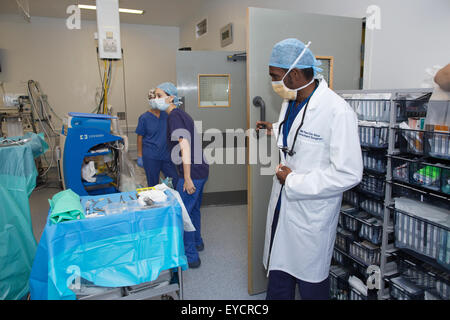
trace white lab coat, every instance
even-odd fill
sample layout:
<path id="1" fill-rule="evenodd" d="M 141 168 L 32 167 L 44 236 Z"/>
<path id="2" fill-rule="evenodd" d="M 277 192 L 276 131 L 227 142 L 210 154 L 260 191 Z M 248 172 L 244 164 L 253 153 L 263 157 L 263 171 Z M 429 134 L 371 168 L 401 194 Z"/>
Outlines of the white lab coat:
<path id="1" fill-rule="evenodd" d="M 294 149 L 295 153 L 292 157 L 288 155 L 284 159 L 284 154 L 280 151 L 281 160 L 293 171 L 286 179 L 281 198 L 281 206 L 278 223 L 274 237 L 272 250 L 269 258 L 269 249 L 273 217 L 281 187 L 275 174 L 274 178 L 267 216 L 263 262 L 267 271 L 274 270 L 284 271 L 303 281 L 315 283 L 325 280 L 328 276 L 335 239 L 339 213 L 343 192 L 357 185 L 362 179 L 363 166 L 358 131 L 357 116 L 348 103 L 329 88 L 323 79 L 310 100 L 305 118 Z M 289 101 L 283 101 L 278 123 L 273 123 L 273 131 L 279 145 L 282 145 L 282 129 L 278 138 L 278 126 L 284 119 Z M 289 150 L 293 143 L 295 133 L 301 121 L 304 107 L 297 116 L 292 126 L 287 139 Z"/>

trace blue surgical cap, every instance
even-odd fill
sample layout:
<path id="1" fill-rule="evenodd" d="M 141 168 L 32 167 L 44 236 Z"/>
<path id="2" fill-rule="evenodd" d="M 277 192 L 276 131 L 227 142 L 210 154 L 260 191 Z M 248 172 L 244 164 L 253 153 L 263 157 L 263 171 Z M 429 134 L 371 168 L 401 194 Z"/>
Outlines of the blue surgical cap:
<path id="1" fill-rule="evenodd" d="M 166 83 L 162 83 L 156 87 L 162 90 L 167 94 L 170 96 L 174 96 L 174 100 L 173 102 L 174 104 L 178 104 L 179 100 L 178 97 L 178 92 L 177 88 L 173 83 L 169 82 L 164 82 Z"/>
<path id="2" fill-rule="evenodd" d="M 305 44 L 301 41 L 297 39 L 293 38 L 289 38 L 276 43 L 272 50 L 269 66 L 277 67 L 285 69 L 289 69 L 295 61 L 299 56 L 305 47 Z M 316 60 L 312 52 L 307 48 L 304 54 L 294 67 L 298 69 L 314 68 L 314 76 L 318 72 L 322 72 L 322 69 L 317 67 L 321 65 L 321 62 Z"/>

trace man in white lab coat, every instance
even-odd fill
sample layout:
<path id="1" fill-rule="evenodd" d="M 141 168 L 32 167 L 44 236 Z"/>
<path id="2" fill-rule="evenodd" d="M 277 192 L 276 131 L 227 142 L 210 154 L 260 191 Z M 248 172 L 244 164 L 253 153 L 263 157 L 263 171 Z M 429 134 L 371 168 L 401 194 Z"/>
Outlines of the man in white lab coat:
<path id="1" fill-rule="evenodd" d="M 276 44 L 273 49 L 269 66 L 273 88 L 283 99 L 279 120 L 277 123 L 257 122 L 257 128 L 266 128 L 268 133 L 275 136 L 280 152 L 281 162 L 277 169 L 274 178 L 268 211 L 263 262 L 269 277 L 267 299 L 294 299 L 296 283 L 298 284 L 301 298 L 318 300 L 329 299 L 329 271 L 336 233 L 339 213 L 343 192 L 357 185 L 361 181 L 363 168 L 358 132 L 357 116 L 348 104 L 328 87 L 326 81 L 314 79 L 319 64 L 307 45 L 296 39 L 286 39 Z"/>

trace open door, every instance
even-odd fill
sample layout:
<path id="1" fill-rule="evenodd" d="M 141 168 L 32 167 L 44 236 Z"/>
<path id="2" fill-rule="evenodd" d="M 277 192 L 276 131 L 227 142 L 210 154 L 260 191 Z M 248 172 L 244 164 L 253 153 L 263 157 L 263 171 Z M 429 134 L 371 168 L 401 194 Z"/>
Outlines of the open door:
<path id="1" fill-rule="evenodd" d="M 361 42 L 362 19 L 312 14 L 257 8 L 248 8 L 247 17 L 247 128 L 255 128 L 256 121 L 262 116 L 260 107 L 255 107 L 253 101 L 255 97 L 260 96 L 265 104 L 266 121 L 274 122 L 278 120 L 282 99 L 273 92 L 268 71 L 268 65 L 273 46 L 278 42 L 287 38 L 296 38 L 305 42 L 311 41 L 310 49 L 316 56 L 333 57 L 333 90 L 350 89 L 358 89 L 360 80 Z M 262 262 L 267 210 L 272 184 L 273 175 L 263 175 L 261 169 L 265 168 L 259 163 L 247 165 L 248 195 L 248 290 L 249 294 L 256 294 L 266 291 L 267 283 L 266 273 Z M 270 139 L 266 136 L 262 136 L 257 139 L 249 139 L 248 151 L 258 147 L 253 144 L 261 145 L 261 139 Z M 279 157 L 278 152 L 273 152 L 272 157 Z"/>
<path id="2" fill-rule="evenodd" d="M 178 93 L 183 102 L 182 108 L 194 119 L 203 137 L 203 147 L 205 156 L 210 164 L 210 169 L 208 181 L 205 186 L 203 197 L 203 205 L 246 205 L 247 181 L 245 159 L 240 163 L 229 158 L 230 155 L 245 154 L 245 136 L 244 132 L 246 124 L 246 76 L 245 57 L 236 52 L 230 51 L 178 51 L 176 57 L 177 81 Z M 236 135 L 230 134 L 231 130 Z M 237 57 L 232 59 L 228 57 Z"/>

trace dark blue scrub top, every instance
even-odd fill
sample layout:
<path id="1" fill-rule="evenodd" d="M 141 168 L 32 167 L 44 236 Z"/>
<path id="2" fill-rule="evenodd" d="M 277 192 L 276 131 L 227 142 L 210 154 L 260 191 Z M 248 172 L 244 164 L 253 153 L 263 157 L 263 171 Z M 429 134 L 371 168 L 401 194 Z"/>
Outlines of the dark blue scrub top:
<path id="1" fill-rule="evenodd" d="M 293 123 L 298 114 L 305 105 L 306 105 L 317 88 L 317 83 L 316 86 L 314 90 L 308 98 L 307 98 L 303 101 L 299 103 L 298 102 L 294 100 L 290 101 L 289 102 L 288 108 L 286 112 L 288 116 L 285 123 L 283 125 L 283 146 L 288 148 L 287 139 Z M 277 202 L 276 208 L 279 212 L 281 205 L 281 191 Z M 286 151 L 283 151 L 285 155 L 286 157 Z"/>
<path id="2" fill-rule="evenodd" d="M 168 116 L 166 112 L 161 112 L 159 118 L 151 112 L 146 112 L 139 117 L 138 125 L 135 132 L 139 135 L 143 136 L 142 143 L 143 153 L 143 157 L 155 160 L 170 160 L 170 154 L 168 149 L 166 136 L 167 132 L 167 120 Z"/>
<path id="3" fill-rule="evenodd" d="M 204 158 L 201 138 L 195 127 L 193 119 L 184 111 L 179 108 L 172 110 L 168 117 L 168 124 L 167 137 L 169 141 L 170 149 L 171 150 L 179 144 L 179 138 L 184 138 L 189 141 L 191 150 L 191 179 L 195 180 L 208 178 L 209 172 L 209 167 Z M 177 165 L 178 173 L 181 178 L 184 178 L 182 162 L 180 165 Z M 180 156 L 181 158 L 181 151 Z"/>

